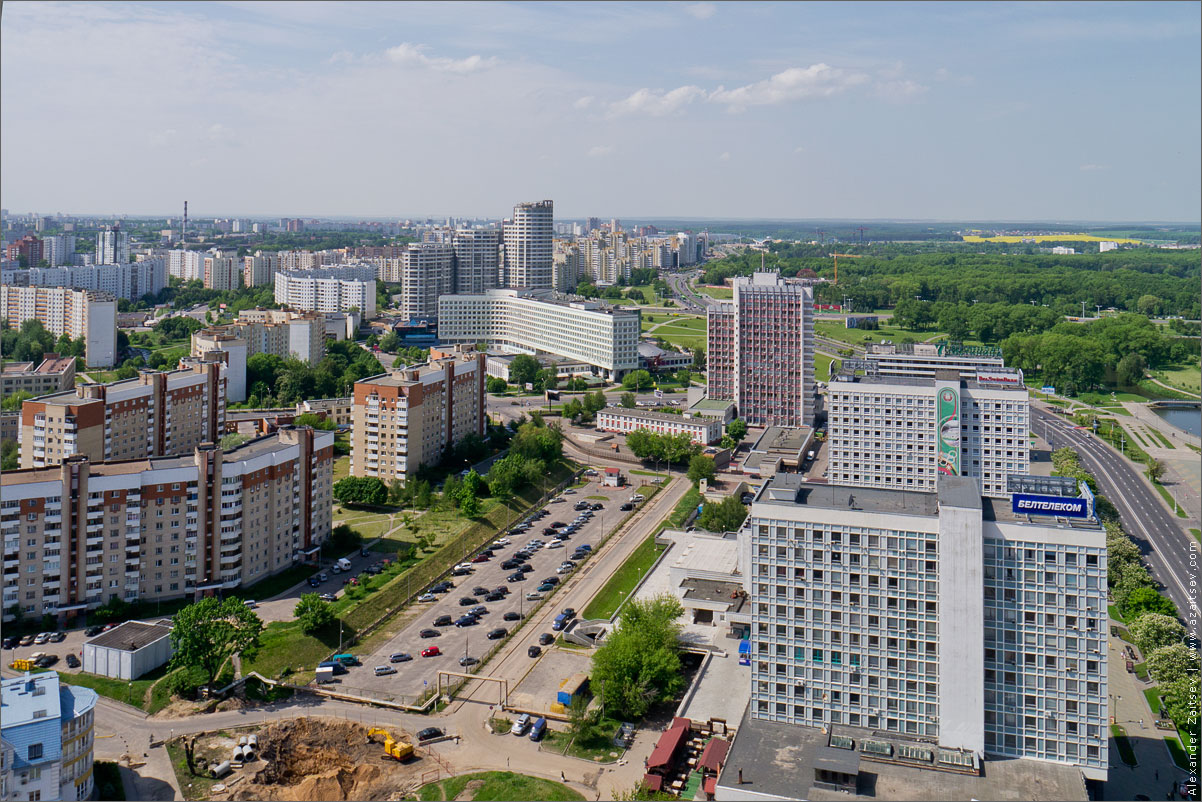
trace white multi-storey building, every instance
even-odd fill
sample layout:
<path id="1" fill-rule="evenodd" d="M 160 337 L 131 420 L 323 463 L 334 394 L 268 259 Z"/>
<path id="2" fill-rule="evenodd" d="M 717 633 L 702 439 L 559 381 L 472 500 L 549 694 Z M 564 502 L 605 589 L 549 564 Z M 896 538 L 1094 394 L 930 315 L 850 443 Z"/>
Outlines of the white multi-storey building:
<path id="1" fill-rule="evenodd" d="M 401 279 L 402 311 L 409 316 L 437 314 L 438 298 L 453 291 L 456 250 L 449 244 L 427 242 L 409 244 L 401 258 L 402 270 Z"/>
<path id="2" fill-rule="evenodd" d="M 280 269 L 280 258 L 278 253 L 260 251 L 252 256 L 248 255 L 243 258 L 243 283 L 249 287 L 262 286 L 273 282 L 275 273 Z"/>
<path id="3" fill-rule="evenodd" d="M 98 232 L 95 259 L 95 264 L 124 264 L 130 262 L 129 234 L 118 227 L 108 227 Z"/>
<path id="4" fill-rule="evenodd" d="M 168 251 L 168 274 L 186 281 L 203 280 L 204 264 L 204 259 L 207 253 L 202 251 L 192 251 L 177 249 Z"/>
<path id="5" fill-rule="evenodd" d="M 117 299 L 108 292 L 56 287 L 27 287 L 4 285 L 0 287 L 0 320 L 7 320 L 10 327 L 17 328 L 26 320 L 37 319 L 54 335 L 65 334 L 73 339 L 84 338 L 87 365 L 94 367 L 112 367 L 116 357 L 116 332 Z"/>
<path id="6" fill-rule="evenodd" d="M 243 285 L 243 265 L 237 257 L 232 255 L 214 253 L 205 256 L 203 262 L 203 281 L 205 289 L 224 290 L 240 289 Z"/>
<path id="7" fill-rule="evenodd" d="M 448 295 L 439 299 L 439 337 L 443 342 L 462 343 L 485 342 L 516 353 L 548 354 L 593 365 L 595 373 L 609 379 L 617 379 L 639 367 L 638 342 L 640 330 L 640 315 L 638 309 L 615 309 L 600 303 L 584 301 L 562 302 L 552 300 L 550 291 L 502 289 L 475 295 Z"/>
<path id="8" fill-rule="evenodd" d="M 940 342 L 905 344 L 882 343 L 869 345 L 865 357 L 868 369 L 883 376 L 933 377 L 936 370 L 949 369 L 958 370 L 964 378 L 975 379 L 979 373 L 996 376 L 994 382 L 1008 380 L 1020 388 L 1023 384 L 1021 371 L 1006 369 L 1000 348 L 981 346 L 967 346 L 957 343 Z"/>
<path id="9" fill-rule="evenodd" d="M 1037 759 L 1078 766 L 1087 778 L 1107 778 L 1106 544 L 1104 531 L 1093 517 L 1090 497 L 1050 496 L 1080 506 L 1081 518 L 1050 518 L 1014 512 L 1020 504 L 982 498 L 973 477 L 942 477 L 937 492 L 921 493 L 810 483 L 795 474 L 778 474 L 758 493 L 743 533 L 745 585 L 751 600 L 752 718 L 820 728 L 843 725 L 899 734 L 982 756 Z"/>
<path id="10" fill-rule="evenodd" d="M 553 200 L 544 200 L 538 202 L 520 203 L 514 207 L 513 219 L 504 223 L 504 256 L 502 282 L 504 287 L 540 289 L 553 287 Z"/>
<path id="11" fill-rule="evenodd" d="M 1022 385 L 962 380 L 955 369 L 938 372 L 933 379 L 839 375 L 827 387 L 829 481 L 852 486 L 934 492 L 939 475 L 975 476 L 981 483 L 984 495 L 998 497 L 1006 495 L 1008 476 L 1029 473 L 1029 398 Z"/>
<path id="12" fill-rule="evenodd" d="M 480 293 L 497 287 L 500 268 L 501 232 L 495 229 L 460 229 L 455 231 L 452 241 L 454 250 L 455 264 L 455 278 L 453 292 L 464 294 Z"/>
<path id="13" fill-rule="evenodd" d="M 24 802 L 87 800 L 93 797 L 94 714 L 99 694 L 88 688 L 61 683 L 57 672 L 51 672 L 4 679 L 0 687 L 0 700 L 3 712 L 0 740 L 3 744 L 4 761 L 0 767 L 5 800 Z"/>
<path id="14" fill-rule="evenodd" d="M 304 311 L 339 312 L 357 308 L 365 319 L 376 316 L 376 269 L 374 265 L 359 264 L 303 270 L 281 270 L 275 274 L 275 301 L 283 306 Z"/>
<path id="15" fill-rule="evenodd" d="M 43 252 L 43 258 L 49 266 L 71 265 L 74 261 L 76 245 L 76 240 L 73 233 L 46 237 L 42 240 Z"/>
<path id="16" fill-rule="evenodd" d="M 167 267 L 163 258 L 151 258 L 139 262 L 120 264 L 104 264 L 84 266 L 37 267 L 3 272 L 3 281 L 6 285 L 60 287 L 101 291 L 110 293 L 117 297 L 135 301 L 147 294 L 158 294 L 167 284 Z"/>
<path id="17" fill-rule="evenodd" d="M 641 429 L 657 434 L 688 434 L 693 442 L 703 445 L 708 445 L 721 439 L 723 435 L 723 423 L 719 418 L 682 415 L 635 409 L 609 408 L 597 412 L 596 425 L 598 430 L 626 433 Z"/>

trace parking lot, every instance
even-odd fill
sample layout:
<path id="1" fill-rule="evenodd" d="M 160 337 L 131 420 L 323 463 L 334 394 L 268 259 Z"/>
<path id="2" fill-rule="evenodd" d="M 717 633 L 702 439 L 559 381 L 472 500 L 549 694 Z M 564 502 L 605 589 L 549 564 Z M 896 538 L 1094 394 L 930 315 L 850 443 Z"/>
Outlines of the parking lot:
<path id="1" fill-rule="evenodd" d="M 536 589 L 544 578 L 555 576 L 562 582 L 570 575 L 557 573 L 558 568 L 582 543 L 596 547 L 603 533 L 627 515 L 618 509 L 635 491 L 628 487 L 602 488 L 594 477 L 586 486 L 559 497 L 563 501 L 546 504 L 547 515 L 522 534 L 508 536 L 512 542 L 507 546 L 494 548 L 495 556 L 483 562 L 472 564 L 470 575 L 449 577 L 455 586 L 432 601 L 415 604 L 420 612 L 402 632 L 370 655 L 356 655 L 363 663 L 336 679 L 349 690 L 357 688 L 396 696 L 413 697 L 421 695 L 425 688 L 435 686 L 437 670 L 461 671 L 459 659 L 465 656 L 480 658 L 495 642 L 486 638 L 488 632 L 497 628 L 513 631 L 521 622 L 502 620 L 506 612 L 517 612 L 524 617 L 537 601 L 526 601 L 526 595 Z M 522 581 L 507 581 L 516 571 L 501 569 L 501 563 L 531 540 L 540 539 L 550 544 L 553 536 L 542 532 L 554 522 L 571 523 L 578 514 L 573 508 L 574 503 L 582 500 L 604 504 L 561 548 L 544 547 L 534 552 L 527 561 L 533 568 Z M 441 615 L 457 620 L 475 605 L 483 605 L 488 610 L 476 624 L 467 626 L 433 626 Z M 490 602 L 472 594 L 476 587 L 491 590 L 504 586 L 510 591 L 503 600 Z M 398 673 L 379 676 L 374 675 L 375 666 L 391 665 Z M 410 654 L 413 660 L 390 664 L 390 655 L 399 652 Z M 428 647 L 437 647 L 441 655 L 424 658 L 419 654 Z M 423 638 L 418 634 L 425 629 L 438 631 L 439 636 Z M 460 604 L 462 599 L 470 599 L 472 604 Z"/>
<path id="2" fill-rule="evenodd" d="M 551 646 L 546 648 L 534 667 L 509 694 L 508 708 L 523 711 L 545 713 L 555 701 L 562 682 L 576 673 L 590 671 L 592 651 Z"/>

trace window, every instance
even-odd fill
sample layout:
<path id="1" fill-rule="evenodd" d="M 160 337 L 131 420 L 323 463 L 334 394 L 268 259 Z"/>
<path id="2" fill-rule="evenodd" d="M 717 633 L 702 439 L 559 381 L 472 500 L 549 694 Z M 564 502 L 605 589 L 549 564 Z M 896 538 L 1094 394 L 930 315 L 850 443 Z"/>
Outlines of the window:
<path id="1" fill-rule="evenodd" d="M 29 745 L 28 748 L 27 759 L 31 761 L 43 759 L 43 743 L 35 743 Z"/>

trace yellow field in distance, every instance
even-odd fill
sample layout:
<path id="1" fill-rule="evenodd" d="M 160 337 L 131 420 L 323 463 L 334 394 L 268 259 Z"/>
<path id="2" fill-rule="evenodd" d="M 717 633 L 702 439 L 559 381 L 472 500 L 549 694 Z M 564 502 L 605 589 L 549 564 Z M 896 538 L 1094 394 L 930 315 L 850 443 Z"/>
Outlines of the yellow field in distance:
<path id="1" fill-rule="evenodd" d="M 1036 242 L 1099 242 L 1106 241 L 1124 244 L 1139 244 L 1141 240 L 1125 238 L 1107 237 L 1082 234 L 1057 234 L 1055 235 L 1037 235 L 1021 236 L 1023 235 L 985 237 L 974 235 L 964 235 L 963 240 L 970 243 L 985 242 L 1014 243 L 1020 243 L 1026 240 L 1032 240 Z"/>

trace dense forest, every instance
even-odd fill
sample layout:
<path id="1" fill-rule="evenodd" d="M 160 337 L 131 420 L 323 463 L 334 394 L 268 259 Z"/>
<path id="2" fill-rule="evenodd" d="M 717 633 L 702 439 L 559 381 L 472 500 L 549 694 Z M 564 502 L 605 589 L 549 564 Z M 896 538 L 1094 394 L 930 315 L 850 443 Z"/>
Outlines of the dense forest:
<path id="1" fill-rule="evenodd" d="M 1080 314 L 1083 301 L 1086 311 L 1109 308 L 1152 315 L 1178 315 L 1193 320 L 1200 316 L 1199 283 L 1202 278 L 1198 252 L 1140 248 L 1071 256 L 953 252 L 907 252 L 899 246 L 865 249 L 860 259 L 840 259 L 838 285 L 827 283 L 817 286 L 815 302 L 840 304 L 848 298 L 856 312 L 889 308 L 906 299 L 948 303 L 1023 304 L 1046 305 L 1057 314 Z M 779 245 L 763 258 L 768 269 L 779 269 L 782 274 L 834 278 L 833 259 L 820 257 L 820 246 Z M 708 263 L 702 281 L 718 285 L 730 276 L 747 275 L 761 266 L 761 253 L 746 252 Z"/>

